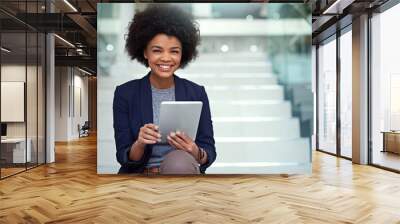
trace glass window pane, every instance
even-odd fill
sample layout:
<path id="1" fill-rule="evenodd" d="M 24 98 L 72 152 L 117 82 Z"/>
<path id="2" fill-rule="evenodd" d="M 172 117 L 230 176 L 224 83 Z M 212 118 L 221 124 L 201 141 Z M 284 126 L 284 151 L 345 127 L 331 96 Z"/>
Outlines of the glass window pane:
<path id="1" fill-rule="evenodd" d="M 38 78 L 37 77 L 38 69 L 37 65 L 38 61 L 38 51 L 37 47 L 38 43 L 38 37 L 36 32 L 27 32 L 27 44 L 28 52 L 27 59 L 27 83 L 26 81 L 27 89 L 26 99 L 27 107 L 27 141 L 31 152 L 29 161 L 27 164 L 28 168 L 33 167 L 37 165 L 37 117 L 37 82 Z"/>
<path id="2" fill-rule="evenodd" d="M 400 64 L 398 61 L 398 52 L 400 52 L 400 46 L 399 42 L 400 34 L 392 27 L 397 27 L 400 20 L 400 5 L 397 5 L 382 13 L 374 15 L 372 19 L 372 53 L 372 78 L 371 82 L 372 88 L 372 112 L 371 110 L 372 122 L 371 129 L 372 135 L 372 163 L 393 169 L 400 170 L 400 115 L 399 106 L 400 84 Z"/>
<path id="3" fill-rule="evenodd" d="M 30 159 L 29 144 L 26 144 L 26 131 L 25 108 L 26 74 L 26 33 L 24 32 L 14 33 L 1 33 L 1 47 L 8 50 L 1 50 L 1 107 L 1 120 L 3 127 L 6 131 L 3 130 L 1 144 L 1 170 L 2 178 L 16 173 L 25 170 L 26 161 Z M 26 146 L 28 146 L 28 150 L 26 150 Z"/>
<path id="4" fill-rule="evenodd" d="M 8 176 L 35 166 L 39 163 L 43 163 L 45 159 L 45 102 L 45 78 L 44 74 L 45 56 L 45 35 L 40 33 L 32 27 L 26 25 L 22 22 L 5 14 L 0 11 L 1 53 L 1 106 L 2 138 L 0 160 L 1 174 L 1 178 Z M 38 1 L 1 1 L 0 7 L 6 8 L 22 20 L 39 19 L 35 14 L 45 12 L 45 0 Z M 35 23 L 39 21 L 31 21 Z"/>
<path id="5" fill-rule="evenodd" d="M 347 157 L 352 158 L 352 34 L 351 30 L 343 34 L 340 38 L 340 96 L 340 109 L 341 131 L 341 155 Z"/>
<path id="6" fill-rule="evenodd" d="M 45 163 L 45 85 L 45 62 L 46 58 L 45 45 L 45 36 L 43 33 L 39 33 L 38 48 L 38 80 L 37 78 L 38 84 L 38 144 L 37 142 L 38 150 L 38 164 L 42 164 Z"/>
<path id="7" fill-rule="evenodd" d="M 318 62 L 319 66 L 318 71 L 318 106 L 319 119 L 318 126 L 318 146 L 320 150 L 322 150 L 333 153 L 336 153 L 336 39 L 318 47 Z"/>

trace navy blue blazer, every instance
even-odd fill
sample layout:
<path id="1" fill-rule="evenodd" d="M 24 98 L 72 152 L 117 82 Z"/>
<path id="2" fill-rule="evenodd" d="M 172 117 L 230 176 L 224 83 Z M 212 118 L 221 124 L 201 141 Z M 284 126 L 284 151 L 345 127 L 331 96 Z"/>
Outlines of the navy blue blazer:
<path id="1" fill-rule="evenodd" d="M 129 160 L 129 154 L 131 146 L 137 139 L 141 127 L 148 123 L 153 123 L 153 118 L 152 99 L 151 86 L 148 73 L 145 77 L 127 82 L 117 87 L 114 93 L 113 108 L 113 119 L 114 135 L 116 147 L 116 157 L 121 166 L 119 173 L 142 173 L 152 153 L 152 145 L 147 145 L 142 158 L 138 161 Z M 187 80 L 174 75 L 175 89 L 175 101 L 202 101 L 203 105 L 197 132 L 195 143 L 206 151 L 208 158 L 207 162 L 200 167 L 200 170 L 203 174 L 207 168 L 215 161 L 216 157 L 215 141 L 213 135 L 213 128 L 208 98 L 204 87 Z"/>

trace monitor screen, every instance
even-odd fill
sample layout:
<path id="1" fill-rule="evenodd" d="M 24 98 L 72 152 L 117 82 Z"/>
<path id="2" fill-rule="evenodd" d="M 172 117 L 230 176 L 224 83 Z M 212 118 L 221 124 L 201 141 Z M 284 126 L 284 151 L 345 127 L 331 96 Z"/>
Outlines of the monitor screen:
<path id="1" fill-rule="evenodd" d="M 1 123 L 1 136 L 7 136 L 7 124 L 5 123 Z"/>

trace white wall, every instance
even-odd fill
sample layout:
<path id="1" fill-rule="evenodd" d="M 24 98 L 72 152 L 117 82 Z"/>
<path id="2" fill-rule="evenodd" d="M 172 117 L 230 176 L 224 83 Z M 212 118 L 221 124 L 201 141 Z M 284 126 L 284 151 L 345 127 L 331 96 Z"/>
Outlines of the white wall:
<path id="1" fill-rule="evenodd" d="M 27 68 L 29 74 L 29 72 L 34 68 L 31 66 L 25 67 L 25 65 L 11 64 L 7 65 L 2 65 L 1 68 L 1 81 L 12 81 L 25 82 L 26 84 L 26 70 Z M 7 136 L 10 137 L 25 137 L 25 126 L 26 126 L 25 122 L 7 122 L 8 125 L 7 130 Z M 7 110 L 7 108 L 1 108 L 1 110 Z M 29 92 L 28 95 L 30 95 Z"/>
<path id="2" fill-rule="evenodd" d="M 1 81 L 1 108 L 5 108 L 1 110 L 1 122 L 24 122 L 24 101 L 25 95 L 24 96 L 25 89 L 24 91 L 25 83 L 23 82 L 7 82 Z"/>
<path id="3" fill-rule="evenodd" d="M 17 64 L 13 65 L 2 65 L 1 68 L 1 80 L 4 81 L 19 81 L 23 82 L 27 81 L 25 79 L 26 69 L 25 65 L 20 65 Z M 8 122 L 7 125 L 7 136 L 10 137 L 25 137 L 25 122 Z M 1 108 L 1 110 L 5 110 L 8 108 Z"/>
<path id="4" fill-rule="evenodd" d="M 74 84 L 73 82 L 74 88 L 73 96 L 74 102 L 74 106 L 72 116 L 73 116 L 72 123 L 71 128 L 72 126 L 71 132 L 72 138 L 78 138 L 79 136 L 78 130 L 77 128 L 78 124 L 83 125 L 85 121 L 88 121 L 88 77 L 86 76 L 81 76 L 82 73 L 80 73 L 79 70 L 77 75 L 77 70 L 75 68 L 74 75 Z"/>
<path id="5" fill-rule="evenodd" d="M 83 125 L 88 119 L 88 78 L 81 72 L 75 68 L 69 67 L 56 67 L 55 113 L 56 126 L 55 141 L 67 141 L 79 138 L 78 128 L 78 124 Z M 81 106 L 81 114 L 79 106 Z"/>
<path id="6" fill-rule="evenodd" d="M 68 74 L 68 67 L 56 67 L 55 70 L 55 127 L 55 141 L 65 141 L 68 139 L 67 130 L 67 117 L 69 116 L 68 111 L 68 98 L 69 100 L 68 91 L 69 79 Z"/>

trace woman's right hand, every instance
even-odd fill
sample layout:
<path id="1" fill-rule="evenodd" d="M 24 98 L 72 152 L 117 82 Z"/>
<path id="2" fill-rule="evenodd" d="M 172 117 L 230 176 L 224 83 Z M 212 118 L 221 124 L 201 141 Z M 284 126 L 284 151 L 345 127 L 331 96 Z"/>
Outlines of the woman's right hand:
<path id="1" fill-rule="evenodd" d="M 159 127 L 153 124 L 149 123 L 150 124 L 146 124 L 142 127 L 140 129 L 139 135 L 137 140 L 137 144 L 139 144 L 143 146 L 149 144 L 154 144 L 161 141 L 161 136 L 159 132 Z"/>

